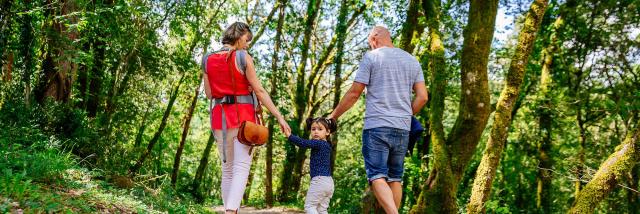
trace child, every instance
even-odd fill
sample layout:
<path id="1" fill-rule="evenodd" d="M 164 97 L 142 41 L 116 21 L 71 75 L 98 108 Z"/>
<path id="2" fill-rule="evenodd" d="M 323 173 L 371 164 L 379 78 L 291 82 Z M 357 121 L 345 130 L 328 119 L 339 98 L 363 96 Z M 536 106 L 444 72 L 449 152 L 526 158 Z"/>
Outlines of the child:
<path id="1" fill-rule="evenodd" d="M 336 126 L 335 120 L 331 120 L 320 117 L 318 118 L 311 118 L 307 119 L 307 129 L 311 131 L 311 140 L 306 140 L 294 135 L 289 132 L 285 133 L 291 143 L 304 148 L 311 148 L 310 167 L 310 173 L 311 179 L 305 202 L 305 211 L 310 214 L 323 213 L 328 213 L 327 209 L 334 190 L 334 184 L 331 173 L 331 161 L 332 145 L 328 140 L 331 133 L 335 132 Z"/>

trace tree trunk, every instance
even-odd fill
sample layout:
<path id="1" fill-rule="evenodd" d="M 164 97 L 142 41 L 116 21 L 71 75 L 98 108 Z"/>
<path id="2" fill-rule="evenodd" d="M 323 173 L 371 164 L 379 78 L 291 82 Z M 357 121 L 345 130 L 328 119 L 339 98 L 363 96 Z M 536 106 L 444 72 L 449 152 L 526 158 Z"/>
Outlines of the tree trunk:
<path id="1" fill-rule="evenodd" d="M 439 26 L 439 16 L 433 11 L 439 12 L 439 1 L 430 1 L 429 3 L 435 10 L 426 12 L 431 37 L 430 53 L 436 56 L 432 66 L 431 85 L 433 83 L 430 119 L 434 160 L 434 167 L 424 185 L 416 206 L 412 209 L 412 213 L 458 213 L 455 195 L 460 179 L 474 152 L 476 146 L 486 125 L 491 110 L 490 106 L 487 67 L 491 43 L 493 36 L 498 5 L 498 0 L 484 1 L 472 0 L 470 3 L 468 23 L 464 31 L 464 40 L 461 61 L 461 78 L 462 94 L 459 106 L 460 111 L 454 126 L 447 139 L 444 138 L 444 129 L 442 123 L 444 108 L 444 88 L 446 84 L 446 78 L 444 60 L 444 51 L 437 28 L 432 26 Z"/>
<path id="2" fill-rule="evenodd" d="M 136 137 L 134 144 L 134 147 L 137 148 L 140 146 L 143 140 L 145 129 L 146 131 L 147 123 L 147 118 L 149 114 L 149 107 L 147 107 L 143 116 L 141 124 L 137 132 Z"/>
<path id="3" fill-rule="evenodd" d="M 578 196 L 582 188 L 582 179 L 584 171 L 584 165 L 586 164 L 585 159 L 585 152 L 586 134 L 586 130 L 584 122 L 582 118 L 582 109 L 577 109 L 576 119 L 577 119 L 579 131 L 579 142 L 578 155 L 577 153 L 578 159 L 578 163 L 576 171 L 576 180 L 574 186 L 575 197 Z"/>
<path id="4" fill-rule="evenodd" d="M 92 38 L 93 42 L 92 46 L 94 50 L 93 66 L 90 72 L 89 85 L 86 104 L 87 115 L 94 118 L 97 114 L 100 106 L 102 94 L 103 81 L 105 78 L 105 54 L 107 45 L 105 41 L 108 37 L 107 33 L 104 28 L 96 27 L 96 38 Z M 113 17 L 113 13 L 107 12 L 98 19 L 98 26 L 109 24 L 109 23 Z M 113 0 L 97 1 L 93 1 L 99 10 L 113 6 Z"/>
<path id="5" fill-rule="evenodd" d="M 75 102 L 75 108 L 85 110 L 86 112 L 86 105 L 89 81 L 88 82 L 89 74 L 89 70 L 91 67 L 89 63 L 81 63 L 78 68 L 77 87 L 77 92 L 76 97 L 80 98 Z M 93 43 L 93 39 L 89 33 L 86 35 L 80 35 L 83 37 L 89 37 L 89 41 L 82 44 L 82 51 L 90 54 L 92 50 L 90 44 Z"/>
<path id="6" fill-rule="evenodd" d="M 31 18 L 31 13 L 26 13 L 21 15 L 20 51 L 20 55 L 23 57 L 22 62 L 22 68 L 24 69 L 22 77 L 22 81 L 24 85 L 24 99 L 26 106 L 30 106 L 31 96 L 31 76 L 34 71 L 35 66 L 34 63 L 34 53 L 32 49 L 32 44 L 34 40 L 33 30 Z M 24 4 L 28 7 L 31 7 L 31 0 L 25 0 Z"/>
<path id="7" fill-rule="evenodd" d="M 557 29 L 563 24 L 562 15 L 556 19 L 553 25 L 551 40 L 549 46 L 543 51 L 542 58 L 541 84 L 540 87 L 540 102 L 538 111 L 539 113 L 539 136 L 542 136 L 542 139 L 538 145 L 538 157 L 539 167 L 536 179 L 536 207 L 546 213 L 550 213 L 551 211 L 552 203 L 550 189 L 551 191 L 552 174 L 550 171 L 553 165 L 553 161 L 550 155 L 552 147 L 552 142 L 553 104 L 551 100 L 550 88 L 552 83 L 551 74 L 553 62 L 553 54 L 556 49 L 557 38 L 554 34 Z"/>
<path id="8" fill-rule="evenodd" d="M 332 109 L 336 108 L 339 102 L 341 97 L 342 75 L 342 68 L 344 52 L 345 40 L 347 32 L 348 27 L 349 27 L 346 21 L 349 10 L 349 0 L 342 0 L 340 8 L 337 22 L 336 33 L 337 42 L 336 47 L 336 55 L 334 59 L 334 64 L 335 68 L 334 73 L 334 91 L 333 98 Z M 331 138 L 332 147 L 331 158 L 331 173 L 333 174 L 335 170 L 335 165 L 337 154 L 338 137 L 336 133 L 332 133 Z"/>
<path id="9" fill-rule="evenodd" d="M 146 150 L 129 170 L 129 175 L 134 176 L 138 172 L 142 165 L 153 149 L 153 148 L 160 138 L 163 131 L 166 126 L 169 117 L 173 106 L 175 102 L 178 95 L 179 89 L 185 77 L 185 74 L 183 74 L 174 88 L 172 92 L 166 109 L 164 113 L 160 124 L 158 129 L 149 143 Z"/>
<path id="10" fill-rule="evenodd" d="M 536 39 L 537 33 L 549 0 L 535 0 L 526 16 L 521 30 L 519 34 L 518 43 L 514 54 L 506 77 L 506 82 L 498 101 L 490 136 L 480 164 L 476 173 L 472 190 L 470 201 L 467 207 L 468 213 L 485 213 L 485 203 L 489 198 L 492 185 L 508 135 L 508 131 L 511 123 L 514 104 L 519 95 L 522 82 L 525 74 L 525 70 L 529 60 L 529 57 Z"/>
<path id="11" fill-rule="evenodd" d="M 631 190 L 627 189 L 628 209 L 628 213 L 632 214 L 636 214 L 640 213 L 640 194 L 635 190 L 638 190 L 638 182 L 640 181 L 639 176 L 640 178 L 640 166 L 636 165 L 629 174 L 629 179 L 628 183 Z"/>
<path id="12" fill-rule="evenodd" d="M 429 86 L 431 95 L 430 106 L 430 114 L 429 119 L 432 149 L 434 156 L 434 168 L 429 175 L 417 200 L 416 205 L 412 208 L 410 213 L 436 213 L 445 209 L 437 210 L 434 207 L 441 203 L 442 206 L 454 204 L 455 206 L 455 201 L 449 201 L 445 204 L 445 200 L 455 197 L 455 192 L 449 192 L 442 189 L 442 187 L 432 190 L 433 193 L 427 192 L 435 181 L 436 170 L 439 169 L 443 172 L 447 171 L 450 175 L 451 170 L 448 164 L 448 155 L 446 149 L 443 122 L 445 91 L 448 82 L 446 70 L 444 51 L 444 47 L 442 43 L 442 35 L 440 31 L 440 0 L 431 0 L 423 2 L 427 19 L 430 40 L 428 53 L 429 61 L 428 67 L 431 72 L 429 77 L 431 86 Z M 436 194 L 451 194 L 436 199 Z M 449 181 L 449 179 L 443 179 L 440 183 Z M 440 177 L 442 177 L 445 173 L 440 173 Z"/>
<path id="13" fill-rule="evenodd" d="M 640 133 L 640 123 L 636 122 L 636 129 L 628 135 L 622 144 L 617 147 L 615 152 L 608 157 L 607 160 L 602 163 L 594 176 L 584 187 L 577 196 L 575 202 L 569 212 L 570 213 L 593 213 L 602 200 L 606 198 L 609 193 L 621 182 L 623 182 L 626 176 L 640 160 L 640 145 L 639 141 Z"/>
<path id="14" fill-rule="evenodd" d="M 204 197 L 200 193 L 198 189 L 199 189 L 201 183 L 205 173 L 205 171 L 207 167 L 209 158 L 211 151 L 212 148 L 215 141 L 214 134 L 212 133 L 211 132 L 204 151 L 203 152 L 191 187 L 191 193 L 197 200 L 198 201 L 203 201 Z"/>
<path id="15" fill-rule="evenodd" d="M 5 10 L 0 11 L 0 62 L 3 62 L 4 60 L 5 51 L 8 51 L 9 49 L 7 44 L 10 37 L 13 33 L 12 29 L 13 19 L 16 14 L 12 12 L 13 10 L 12 6 L 14 2 L 9 0 L 2 0 L 0 3 L 0 8 L 2 8 Z M 23 4 L 28 6 L 31 0 L 25 0 Z M 28 14 L 23 14 L 26 15 Z"/>
<path id="16" fill-rule="evenodd" d="M 53 20 L 48 28 L 52 29 L 47 36 L 46 43 L 49 44 L 46 59 L 50 61 L 48 67 L 44 68 L 44 75 L 40 80 L 37 99 L 42 103 L 46 97 L 50 97 L 57 101 L 68 102 L 71 96 L 72 84 L 75 77 L 75 73 L 78 66 L 69 59 L 73 58 L 64 54 L 74 48 L 70 45 L 77 37 L 77 32 L 74 30 L 69 30 L 63 22 L 56 19 L 55 16 L 62 16 L 69 20 L 70 23 L 74 24 L 77 20 L 76 16 L 65 16 L 73 13 L 76 9 L 75 2 L 69 1 L 62 1 L 60 11 L 51 11 L 49 17 Z M 65 40 L 59 40 L 59 35 Z M 54 7 L 48 10 L 56 10 Z"/>
<path id="17" fill-rule="evenodd" d="M 276 30 L 274 49 L 272 55 L 271 72 L 272 70 L 270 95 L 275 99 L 279 96 L 279 86 L 278 81 L 280 74 L 278 67 L 278 53 L 280 52 L 285 15 L 287 0 L 279 0 L 278 22 Z M 276 122 L 273 117 L 269 117 L 268 124 L 269 135 L 265 158 L 266 171 L 265 173 L 266 177 L 265 182 L 265 198 L 267 207 L 271 207 L 274 205 L 273 194 L 273 158 L 274 130 L 274 125 Z"/>
<path id="18" fill-rule="evenodd" d="M 273 189 L 273 146 L 274 140 L 273 140 L 275 128 L 274 130 L 274 124 L 275 122 L 271 117 L 268 122 L 269 138 L 266 146 L 265 165 L 265 198 L 266 206 L 270 208 L 274 206 Z"/>
<path id="19" fill-rule="evenodd" d="M 264 31 L 269 25 L 276 11 L 280 6 L 278 5 L 279 6 L 274 6 L 272 10 L 270 12 L 265 19 L 263 23 L 256 32 L 252 38 L 253 42 L 250 43 L 247 49 L 251 49 L 251 46 L 252 48 L 254 44 L 256 44 L 260 37 L 263 35 Z M 282 3 L 286 3 L 286 1 L 284 2 L 279 2 Z M 251 23 L 248 24 L 251 25 Z"/>
<path id="20" fill-rule="evenodd" d="M 550 65 L 551 56 L 547 56 L 545 52 L 545 63 L 542 69 L 541 88 L 543 99 L 542 105 L 540 106 L 539 125 L 539 133 L 542 139 L 538 145 L 538 157 L 539 167 L 536 179 L 537 186 L 536 197 L 536 208 L 544 210 L 544 213 L 549 213 L 552 205 L 551 202 L 551 196 L 550 192 L 551 188 L 551 181 L 553 161 L 550 155 L 552 144 L 552 105 L 547 89 L 551 81 L 550 76 L 550 68 L 547 64 L 547 59 Z"/>
<path id="21" fill-rule="evenodd" d="M 493 36 L 498 5 L 498 1 L 495 0 L 491 1 L 471 1 L 470 7 L 469 20 L 465 30 L 461 62 L 461 70 L 462 96 L 460 102 L 460 110 L 454 126 L 447 139 L 448 147 L 452 150 L 449 154 L 460 154 L 451 158 L 452 162 L 453 171 L 458 179 L 462 174 L 472 155 L 483 131 L 487 123 L 489 115 L 491 111 L 490 106 L 487 67 L 491 43 Z"/>
<path id="22" fill-rule="evenodd" d="M 418 19 L 420 16 L 419 12 L 420 10 L 420 0 L 410 0 L 406 14 L 405 21 L 400 32 L 400 38 L 399 47 L 409 53 L 412 53 L 415 47 L 415 46 L 412 42 L 415 33 L 417 28 L 423 27 L 424 26 L 419 26 Z M 415 35 L 419 37 L 421 35 Z"/>
<path id="23" fill-rule="evenodd" d="M 184 120 L 183 130 L 180 142 L 178 146 L 174 160 L 173 168 L 171 176 L 171 183 L 175 188 L 175 186 L 179 172 L 181 158 L 186 140 L 189 132 L 190 124 L 198 99 L 200 91 L 200 86 L 195 87 L 195 92 L 190 106 Z M 202 82 L 203 76 L 201 73 L 199 77 L 198 83 Z"/>
<path id="24" fill-rule="evenodd" d="M 413 53 L 415 48 L 415 42 L 413 42 L 415 37 L 420 37 L 426 25 L 419 23 L 418 19 L 422 14 L 419 12 L 427 8 L 422 7 L 421 0 L 410 0 L 405 16 L 404 22 L 400 31 L 400 39 L 398 47 L 409 53 Z M 410 198 L 408 192 L 420 185 L 418 181 L 419 177 L 415 176 L 411 178 L 408 176 L 403 176 L 403 192 L 399 209 L 405 206 L 408 201 L 410 207 L 415 201 L 416 197 Z M 419 154 L 412 153 L 411 158 L 412 163 L 421 166 L 421 159 Z M 418 113 L 418 115 L 427 112 L 425 108 Z M 419 195 L 419 192 L 411 192 L 412 194 Z M 425 0 L 425 4 L 429 4 Z M 404 174 L 408 174 L 406 170 Z M 418 158 L 415 158 L 416 154 Z"/>
<path id="25" fill-rule="evenodd" d="M 3 80 L 6 82 L 10 82 L 12 80 L 12 76 L 14 60 L 14 55 L 11 51 L 8 55 L 7 60 L 7 64 L 5 65 L 3 70 L 4 70 Z M 0 53 L 0 57 L 1 55 L 3 53 Z"/>
<path id="26" fill-rule="evenodd" d="M 151 163 L 156 165 L 154 165 L 155 172 L 155 175 L 163 175 L 164 173 L 162 169 L 162 161 L 164 158 L 164 154 L 165 140 L 161 137 L 158 142 L 158 146 L 154 147 L 154 151 L 151 156 L 152 156 L 151 161 L 155 161 Z M 156 188 L 162 184 L 160 183 L 162 183 L 160 179 L 154 179 L 153 182 L 153 187 Z"/>
<path id="27" fill-rule="evenodd" d="M 102 40 L 106 37 L 100 29 L 98 33 L 98 38 L 95 38 L 93 46 L 95 50 L 94 49 L 94 54 L 93 65 L 90 71 L 88 92 L 86 96 L 87 98 L 86 104 L 87 116 L 92 117 L 96 117 L 101 100 L 102 86 L 102 82 L 105 78 L 104 71 L 104 62 L 106 43 Z"/>
<path id="28" fill-rule="evenodd" d="M 310 42 L 312 34 L 312 31 L 315 27 L 315 20 L 319 13 L 320 7 L 322 0 L 312 0 L 308 2 L 304 28 L 304 36 L 302 41 L 300 55 L 301 53 L 300 65 L 297 69 L 296 76 L 296 85 L 294 99 L 294 108 L 295 118 L 293 123 L 292 131 L 296 134 L 302 136 L 303 131 L 303 123 L 307 104 L 307 99 L 305 90 L 305 70 L 309 53 Z M 300 162 L 300 159 L 306 159 L 305 153 L 305 149 L 296 149 L 293 145 L 286 143 L 285 146 L 286 155 L 284 164 L 284 168 L 281 175 L 280 195 L 279 200 L 281 202 L 286 202 L 291 200 L 290 195 L 299 189 L 299 181 L 301 177 L 301 166 L 298 166 Z"/>
<path id="29" fill-rule="evenodd" d="M 364 191 L 364 192 L 361 203 L 361 213 L 366 214 L 374 213 L 375 214 L 385 214 L 385 213 L 384 209 L 380 206 L 373 192 L 370 188 L 371 187 L 367 187 Z"/>
<path id="30" fill-rule="evenodd" d="M 112 117 L 116 109 L 116 102 L 120 95 L 118 92 L 123 92 L 126 85 L 122 83 L 118 84 L 118 79 L 119 73 L 124 72 L 124 77 L 122 82 L 126 83 L 128 78 L 130 61 L 137 53 L 137 46 L 138 42 L 135 40 L 133 47 L 129 50 L 127 54 L 121 57 L 117 63 L 113 67 L 110 72 L 111 79 L 105 102 L 104 113 L 105 114 L 102 126 L 105 127 L 102 132 L 102 135 L 108 138 L 111 136 L 111 128 Z"/>
<path id="31" fill-rule="evenodd" d="M 303 171 L 305 161 L 307 157 L 307 149 L 302 148 L 298 148 L 295 158 L 293 172 L 293 173 L 289 175 L 293 178 L 291 178 L 290 194 L 297 195 L 297 194 L 300 189 L 302 178 L 302 169 Z M 303 131 L 303 134 L 300 136 L 309 136 L 309 135 L 308 131 Z"/>
<path id="32" fill-rule="evenodd" d="M 245 192 L 243 196 L 243 200 L 245 204 L 249 201 L 251 192 L 251 188 L 255 174 L 254 172 L 256 167 L 255 168 L 255 164 L 252 164 L 250 168 L 250 172 L 248 176 L 248 180 L 246 186 Z M 259 151 L 261 150 L 254 150 L 255 152 L 255 154 L 253 154 L 252 161 L 253 163 L 257 162 L 260 153 Z"/>

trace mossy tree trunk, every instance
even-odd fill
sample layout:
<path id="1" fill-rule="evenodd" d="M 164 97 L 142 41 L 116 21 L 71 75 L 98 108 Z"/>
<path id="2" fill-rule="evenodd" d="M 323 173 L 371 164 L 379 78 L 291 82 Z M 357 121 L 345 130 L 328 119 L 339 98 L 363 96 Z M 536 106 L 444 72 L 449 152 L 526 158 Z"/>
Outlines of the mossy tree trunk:
<path id="1" fill-rule="evenodd" d="M 412 209 L 411 213 L 457 213 L 458 210 L 455 197 L 460 179 L 474 152 L 476 146 L 486 125 L 491 111 L 489 95 L 487 66 L 491 43 L 493 36 L 498 5 L 498 0 L 485 1 L 471 0 L 469 10 L 468 23 L 464 31 L 464 38 L 461 62 L 461 80 L 462 90 L 459 114 L 452 130 L 446 139 L 442 122 L 444 111 L 444 103 L 446 79 L 444 60 L 444 50 L 437 27 L 439 22 L 439 15 L 427 13 L 427 17 L 431 39 L 430 49 L 434 59 L 430 67 L 431 73 L 431 104 L 430 109 L 431 141 L 434 158 L 434 167 L 431 171 L 427 180 L 424 184 L 416 205 Z M 430 1 L 429 4 L 438 12 L 440 1 Z"/>
<path id="2" fill-rule="evenodd" d="M 497 105 L 492 129 L 480 164 L 476 172 L 470 200 L 467 209 L 468 213 L 483 213 L 485 208 L 485 204 L 490 195 L 492 185 L 508 135 L 508 131 L 512 120 L 512 111 L 514 104 L 520 93 L 520 89 L 533 45 L 536 39 L 537 33 L 549 0 L 535 0 L 531 5 L 530 9 L 525 18 L 523 26 L 519 34 L 518 41 L 515 52 L 512 58 L 506 78 L 506 83 L 499 98 Z"/>
<path id="3" fill-rule="evenodd" d="M 411 209 L 411 213 L 436 213 L 447 210 L 455 210 L 455 192 L 446 191 L 442 187 L 448 187 L 453 184 L 444 184 L 450 181 L 445 175 L 450 176 L 452 172 L 448 162 L 448 156 L 446 146 L 444 129 L 442 121 L 444 114 L 444 99 L 446 95 L 447 77 L 444 50 L 444 46 L 442 42 L 442 34 L 440 31 L 440 0 L 430 0 L 423 2 L 425 8 L 430 8 L 430 10 L 425 10 L 430 40 L 428 53 L 430 58 L 428 66 L 430 73 L 430 114 L 429 118 L 432 149 L 435 156 L 434 161 L 434 168 L 430 173 L 417 200 L 416 205 Z M 436 204 L 442 204 L 441 209 L 438 209 Z M 453 201 L 445 201 L 450 199 L 454 199 Z M 441 176 L 435 177 L 436 173 Z M 435 187 L 434 183 L 440 185 Z"/>
<path id="4" fill-rule="evenodd" d="M 536 177 L 536 207 L 546 213 L 550 213 L 552 205 L 551 196 L 551 189 L 552 175 L 551 170 L 553 166 L 553 160 L 550 155 L 552 149 L 553 117 L 553 112 L 554 104 L 552 101 L 551 87 L 553 82 L 552 78 L 553 60 L 554 53 L 557 49 L 557 39 L 556 32 L 563 24 L 563 12 L 566 8 L 562 8 L 559 16 L 552 25 L 549 42 L 548 46 L 543 50 L 542 57 L 541 82 L 540 87 L 537 114 L 538 112 L 538 124 L 539 128 L 538 133 L 542 138 L 537 146 L 538 152 L 537 156 L 539 168 Z"/>
<path id="5" fill-rule="evenodd" d="M 275 101 L 280 96 L 278 92 L 282 87 L 276 83 L 279 83 L 278 78 L 281 78 L 278 64 L 279 60 L 278 52 L 280 52 L 282 41 L 282 35 L 286 10 L 287 0 L 280 0 L 278 3 L 278 19 L 274 45 L 274 49 L 272 53 L 271 76 L 271 83 L 270 94 Z M 274 205 L 273 192 L 273 151 L 275 124 L 276 123 L 275 118 L 269 116 L 268 122 L 269 136 L 267 146 L 266 144 L 265 167 L 265 200 L 267 207 L 271 207 Z"/>
<path id="6" fill-rule="evenodd" d="M 630 132 L 622 144 L 617 147 L 614 153 L 609 156 L 601 165 L 593 177 L 578 194 L 574 203 L 569 213 L 593 213 L 596 208 L 620 182 L 623 182 L 627 175 L 640 160 L 640 145 L 639 141 L 640 135 L 640 122 L 636 122 L 636 126 L 634 131 Z"/>
<path id="7" fill-rule="evenodd" d="M 250 167 L 248 178 L 244 195 L 243 194 L 243 199 L 244 203 L 248 203 L 251 195 L 251 191 L 252 189 L 251 187 L 253 184 L 255 174 L 256 164 L 252 164 Z M 252 160 L 253 163 L 257 162 L 258 159 L 260 155 L 260 151 L 262 150 L 254 150 Z"/>
<path id="8" fill-rule="evenodd" d="M 296 76 L 295 91 L 293 96 L 294 104 L 294 117 L 292 131 L 298 135 L 303 135 L 302 124 L 307 107 L 307 95 L 305 87 L 306 79 L 306 64 L 309 54 L 311 36 L 316 22 L 316 18 L 320 12 L 320 6 L 323 0 L 310 0 L 307 5 L 307 9 L 304 24 L 304 30 L 300 53 L 300 64 L 297 69 Z M 291 200 L 291 194 L 296 193 L 299 188 L 303 162 L 306 158 L 306 150 L 302 149 L 296 149 L 292 144 L 285 144 L 285 148 L 286 154 L 284 164 L 284 168 L 281 175 L 281 181 L 279 197 L 279 202 L 286 202 Z"/>
<path id="9" fill-rule="evenodd" d="M 539 209 L 544 210 L 544 213 L 548 213 L 551 207 L 550 192 L 552 178 L 551 169 L 553 165 L 553 161 L 550 155 L 552 144 L 552 124 L 553 120 L 552 115 L 552 103 L 548 90 L 551 84 L 551 64 L 552 58 L 551 56 L 552 52 L 548 52 L 552 49 L 547 48 L 543 54 L 543 63 L 541 77 L 540 95 L 542 100 L 540 103 L 538 111 L 539 113 L 538 123 L 539 127 L 539 134 L 542 138 L 537 146 L 538 154 L 537 156 L 539 168 L 536 177 L 536 207 Z"/>
<path id="10" fill-rule="evenodd" d="M 410 0 L 408 8 L 406 14 L 405 21 L 400 32 L 400 39 L 398 47 L 410 53 L 412 53 L 416 45 L 412 42 L 414 37 L 420 35 L 415 35 L 418 28 L 424 28 L 424 26 L 420 26 L 418 22 L 418 18 L 420 17 L 420 9 L 421 7 L 420 0 Z"/>
<path id="11" fill-rule="evenodd" d="M 336 108 L 340 100 L 342 83 L 342 71 L 344 52 L 346 36 L 347 35 L 348 23 L 346 22 L 347 16 L 349 13 L 349 7 L 351 0 L 342 0 L 338 17 L 338 25 L 336 28 L 336 37 L 337 41 L 336 48 L 336 55 L 334 61 L 335 70 L 334 71 L 334 91 L 332 105 L 332 109 Z M 331 173 L 335 172 L 335 164 L 337 155 L 338 139 L 337 134 L 333 134 L 331 140 L 332 145 L 331 160 Z"/>

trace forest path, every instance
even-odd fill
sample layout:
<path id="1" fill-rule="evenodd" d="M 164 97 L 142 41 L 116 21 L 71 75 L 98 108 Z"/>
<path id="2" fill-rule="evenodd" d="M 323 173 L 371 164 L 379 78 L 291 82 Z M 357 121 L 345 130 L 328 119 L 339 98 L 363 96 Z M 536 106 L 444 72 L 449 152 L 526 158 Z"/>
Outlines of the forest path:
<path id="1" fill-rule="evenodd" d="M 280 207 L 274 207 L 270 208 L 260 209 L 253 207 L 241 207 L 238 213 L 239 214 L 279 214 L 283 213 L 288 214 L 294 214 L 305 213 L 304 211 L 295 209 L 294 208 Z M 212 208 L 214 213 L 224 213 L 224 208 L 221 206 L 220 206 Z"/>

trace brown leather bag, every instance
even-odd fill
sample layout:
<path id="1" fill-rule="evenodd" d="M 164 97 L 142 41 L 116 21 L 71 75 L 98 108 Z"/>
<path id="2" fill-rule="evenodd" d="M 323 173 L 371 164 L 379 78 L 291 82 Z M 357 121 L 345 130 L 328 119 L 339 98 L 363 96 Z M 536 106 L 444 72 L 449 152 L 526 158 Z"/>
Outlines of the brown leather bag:
<path id="1" fill-rule="evenodd" d="M 262 126 L 259 119 L 256 124 L 250 121 L 243 121 L 239 129 L 237 137 L 239 142 L 249 146 L 260 146 L 266 144 L 269 135 L 267 127 Z"/>
<path id="2" fill-rule="evenodd" d="M 256 101 L 254 96 L 254 104 L 255 111 L 256 123 L 249 121 L 244 121 L 242 122 L 238 132 L 237 138 L 239 142 L 248 146 L 260 146 L 265 145 L 268 139 L 269 135 L 268 128 L 262 125 L 262 117 L 260 103 Z M 233 73 L 231 73 L 231 77 L 233 86 L 235 91 L 236 84 L 235 83 L 235 79 Z M 231 66 L 235 64 L 235 62 L 230 62 L 230 71 L 234 71 Z M 230 54 L 235 54 L 235 50 L 231 51 L 230 50 Z M 239 112 L 236 104 L 236 111 Z M 251 95 L 256 96 L 255 93 Z M 239 113 L 237 118 L 239 119 Z M 245 75 L 246 78 L 246 72 Z"/>

